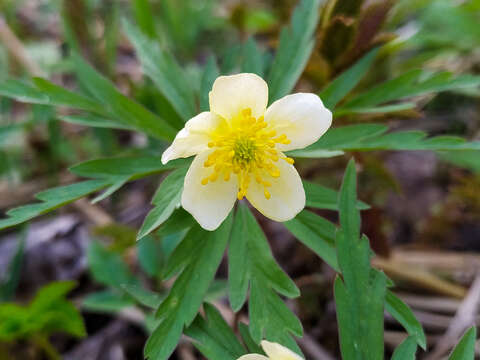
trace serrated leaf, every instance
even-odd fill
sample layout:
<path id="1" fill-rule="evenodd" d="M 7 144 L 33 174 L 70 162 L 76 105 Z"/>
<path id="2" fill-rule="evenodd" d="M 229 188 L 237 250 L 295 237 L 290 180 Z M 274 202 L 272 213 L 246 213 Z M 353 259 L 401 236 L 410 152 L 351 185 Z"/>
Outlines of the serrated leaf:
<path id="1" fill-rule="evenodd" d="M 279 266 L 273 257 L 268 243 L 266 237 L 253 216 L 246 206 L 242 204 L 238 207 L 232 232 L 228 255 L 229 259 L 229 295 L 231 306 L 234 311 L 238 311 L 243 305 L 245 301 L 249 283 L 254 279 L 263 287 L 273 289 L 285 296 L 290 297 L 295 297 L 299 296 L 299 291 L 293 282 Z"/>
<path id="2" fill-rule="evenodd" d="M 145 349 L 145 356 L 150 359 L 161 360 L 166 360 L 174 350 L 181 336 L 184 326 L 189 326 L 194 319 L 201 305 L 223 256 L 229 236 L 233 217 L 229 216 L 217 230 L 212 232 L 205 231 L 196 225 L 190 231 L 199 232 L 197 239 L 202 245 L 190 260 L 176 280 L 167 297 L 158 308 L 156 317 L 163 319 L 148 340 Z"/>
<path id="3" fill-rule="evenodd" d="M 172 55 L 164 50 L 160 49 L 158 42 L 150 40 L 146 37 L 135 27 L 126 21 L 124 21 L 123 26 L 129 39 L 135 47 L 144 71 L 147 76 L 152 80 L 182 118 L 186 121 L 195 115 L 196 111 L 194 94 L 192 90 L 192 87 L 182 69 L 175 60 Z"/>
<path id="4" fill-rule="evenodd" d="M 303 334 L 302 323 L 298 319 L 275 292 L 264 284 L 256 279 L 252 279 L 251 283 L 249 307 L 250 333 L 255 342 L 259 343 L 264 338 L 271 341 L 279 343 L 289 348 L 299 354 L 302 353 L 291 335 L 292 334 L 300 338 Z"/>
<path id="5" fill-rule="evenodd" d="M 36 197 L 43 202 L 39 203 L 26 205 L 12 209 L 7 212 L 8 218 L 0 220 L 0 229 L 2 229 L 20 224 L 33 218 L 54 210 L 59 207 L 79 199 L 104 188 L 110 184 L 109 179 L 103 179 L 101 180 L 90 180 L 70 185 L 54 188 L 37 194 Z"/>
<path id="6" fill-rule="evenodd" d="M 448 359 L 451 360 L 474 360 L 475 356 L 476 329 L 473 325 L 464 335 L 451 354 Z"/>
<path id="7" fill-rule="evenodd" d="M 385 307 L 386 311 L 390 313 L 407 331 L 410 336 L 415 339 L 417 343 L 422 349 L 426 350 L 426 337 L 423 329 L 421 324 L 416 318 L 411 309 L 399 298 L 394 294 L 387 289 Z"/>
<path id="8" fill-rule="evenodd" d="M 330 83 L 319 95 L 327 109 L 334 109 L 339 102 L 355 87 L 366 74 L 372 65 L 378 52 L 378 48 L 371 51 L 359 60 L 352 66 L 341 74 Z"/>
<path id="9" fill-rule="evenodd" d="M 399 345 L 398 345 L 393 354 L 391 360 L 415 360 L 415 357 L 417 349 L 417 344 L 415 338 L 411 336 L 409 336 Z"/>
<path id="10" fill-rule="evenodd" d="M 306 206 L 321 209 L 338 210 L 338 192 L 334 190 L 311 182 L 303 180 L 303 185 L 305 190 L 306 196 Z M 360 210 L 370 209 L 368 205 L 358 200 L 357 204 L 357 208 Z"/>
<path id="11" fill-rule="evenodd" d="M 92 95 L 98 101 L 102 104 L 106 112 L 119 121 L 149 135 L 170 141 L 174 138 L 177 132 L 170 124 L 154 114 L 138 103 L 132 100 L 118 91 L 110 81 L 99 73 L 81 58 L 77 55 L 73 55 L 73 60 L 78 80 Z"/>
<path id="12" fill-rule="evenodd" d="M 201 78 L 200 95 L 200 111 L 209 111 L 209 93 L 211 90 L 214 82 L 216 78 L 220 75 L 219 70 L 215 56 L 209 56 L 208 60 Z"/>
<path id="13" fill-rule="evenodd" d="M 302 0 L 293 13 L 290 26 L 282 29 L 280 36 L 279 45 L 268 76 L 269 92 L 269 103 L 270 103 L 288 94 L 292 90 L 306 65 L 314 46 L 314 39 L 313 35 L 317 25 L 319 13 L 320 0 Z"/>
<path id="14" fill-rule="evenodd" d="M 247 352 L 240 343 L 230 327 L 221 316 L 217 309 L 212 305 L 205 303 L 204 306 L 205 314 L 205 318 L 198 314 L 194 321 L 185 331 L 185 335 L 193 339 L 194 346 L 208 359 L 236 360 Z"/>
<path id="15" fill-rule="evenodd" d="M 363 359 L 382 360 L 384 355 L 383 329 L 385 296 L 386 290 L 386 276 L 382 273 L 371 268 L 370 261 L 370 249 L 368 240 L 365 236 L 360 239 L 360 216 L 357 207 L 355 162 L 351 160 L 346 169 L 339 195 L 339 202 L 341 230 L 337 231 L 336 235 L 337 255 L 338 263 L 342 273 L 343 280 L 338 276 L 335 282 L 335 299 L 337 306 L 337 315 L 339 326 L 341 353 L 344 359 Z"/>
<path id="16" fill-rule="evenodd" d="M 184 179 L 188 168 L 184 167 L 174 171 L 166 177 L 159 187 L 153 198 L 152 203 L 155 207 L 147 215 L 137 236 L 137 240 L 138 240 L 149 234 L 157 228 L 170 217 L 174 210 L 180 206 L 181 195 L 183 190 Z"/>
<path id="17" fill-rule="evenodd" d="M 250 324 L 250 331 L 254 340 L 259 343 L 263 336 L 270 340 L 280 342 L 298 352 L 298 347 L 289 333 L 292 333 L 297 336 L 302 336 L 302 327 L 300 322 L 279 297 L 277 292 L 288 297 L 295 297 L 299 295 L 299 291 L 293 282 L 283 271 L 276 262 L 273 257 L 266 238 L 251 212 L 245 205 L 241 204 L 237 210 L 228 253 L 229 263 L 229 297 L 232 308 L 236 312 L 242 307 L 245 301 L 249 284 L 251 293 L 249 302 Z"/>

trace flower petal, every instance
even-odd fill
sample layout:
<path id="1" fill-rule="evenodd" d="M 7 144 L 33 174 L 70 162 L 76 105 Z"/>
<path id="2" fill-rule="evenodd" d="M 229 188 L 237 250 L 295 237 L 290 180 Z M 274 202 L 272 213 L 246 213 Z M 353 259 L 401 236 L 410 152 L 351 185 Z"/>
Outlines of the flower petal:
<path id="1" fill-rule="evenodd" d="M 266 189 L 271 193 L 270 199 L 265 198 L 264 187 L 255 181 L 251 181 L 246 196 L 252 205 L 265 216 L 276 221 L 283 222 L 294 218 L 305 206 L 305 194 L 301 179 L 298 173 L 294 167 L 283 160 L 279 160 L 276 164 L 280 172 L 280 176 L 276 178 L 264 176 L 272 185 Z"/>
<path id="2" fill-rule="evenodd" d="M 310 93 L 299 93 L 286 96 L 274 102 L 267 110 L 265 114 L 265 121 L 273 126 L 279 135 L 285 134 L 291 142 L 288 144 L 279 144 L 278 147 L 281 151 L 285 151 L 303 148 L 317 141 L 328 129 L 331 125 L 332 121 L 332 113 L 323 104 L 321 100 L 317 95 Z"/>
<path id="3" fill-rule="evenodd" d="M 260 343 L 263 349 L 270 359 L 274 360 L 278 359 L 279 360 L 303 360 L 303 358 L 289 349 L 277 343 L 271 342 L 264 340 Z"/>
<path id="4" fill-rule="evenodd" d="M 243 110 L 249 108 L 252 110 L 252 115 L 257 118 L 264 115 L 268 101 L 268 87 L 265 81 L 257 75 L 250 73 L 244 73 L 240 74 L 227 76 L 221 76 L 216 79 L 209 94 L 210 110 L 228 120 L 232 119 L 236 116 Z"/>
<path id="5" fill-rule="evenodd" d="M 212 151 L 204 151 L 196 156 L 191 165 L 185 177 L 183 191 L 181 201 L 183 208 L 191 214 L 204 229 L 212 231 L 216 229 L 225 219 L 233 208 L 237 196 L 238 188 L 238 181 L 236 176 L 232 176 L 228 182 L 220 178 L 203 186 L 201 180 L 211 175 L 213 171 L 212 167 L 205 167 L 204 163 Z"/>
<path id="6" fill-rule="evenodd" d="M 268 360 L 270 359 L 262 355 L 258 354 L 246 354 L 248 355 L 244 355 L 237 359 L 238 360 Z"/>
<path id="7" fill-rule="evenodd" d="M 173 159 L 189 157 L 208 149 L 208 144 L 210 137 L 209 132 L 215 129 L 223 120 L 218 116 L 210 112 L 202 112 L 186 122 L 185 126 L 177 135 L 170 147 L 166 149 L 162 155 L 162 163 L 164 164 Z"/>

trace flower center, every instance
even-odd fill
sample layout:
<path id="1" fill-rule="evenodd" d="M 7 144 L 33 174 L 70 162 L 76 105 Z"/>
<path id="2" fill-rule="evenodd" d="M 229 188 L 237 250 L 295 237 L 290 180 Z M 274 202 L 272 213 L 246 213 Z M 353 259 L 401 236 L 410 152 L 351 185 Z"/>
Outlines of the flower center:
<path id="1" fill-rule="evenodd" d="M 245 109 L 227 124 L 222 124 L 210 134 L 212 141 L 207 145 L 214 150 L 205 161 L 204 166 L 213 168 L 210 175 L 201 180 L 203 186 L 220 178 L 228 182 L 233 174 L 238 177 L 239 187 L 237 196 L 240 201 L 246 194 L 252 179 L 264 187 L 264 196 L 268 199 L 272 196 L 267 188 L 271 186 L 270 178 L 278 178 L 281 174 L 276 164 L 279 160 L 283 160 L 290 164 L 294 163 L 293 159 L 287 157 L 277 148 L 277 144 L 289 144 L 290 141 L 285 134 L 277 135 L 276 131 L 271 129 L 262 116 L 257 119 L 251 115 L 251 109 Z"/>

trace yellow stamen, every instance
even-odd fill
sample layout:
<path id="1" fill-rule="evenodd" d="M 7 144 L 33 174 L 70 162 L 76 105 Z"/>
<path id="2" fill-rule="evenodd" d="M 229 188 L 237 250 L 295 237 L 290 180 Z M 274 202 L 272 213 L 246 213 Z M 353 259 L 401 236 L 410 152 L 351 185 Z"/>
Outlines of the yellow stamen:
<path id="1" fill-rule="evenodd" d="M 204 163 L 204 168 L 213 167 L 210 175 L 202 179 L 201 183 L 205 186 L 209 182 L 215 182 L 220 176 L 225 181 L 229 181 L 233 172 L 237 177 L 239 186 L 237 197 L 241 201 L 246 195 L 252 180 L 264 188 L 264 195 L 266 199 L 271 199 L 271 193 L 266 189 L 272 185 L 270 179 L 280 177 L 280 170 L 276 164 L 279 160 L 283 160 L 290 164 L 294 163 L 293 159 L 287 157 L 278 149 L 277 145 L 291 143 L 285 134 L 279 134 L 266 122 L 263 116 L 257 119 L 252 116 L 252 110 L 248 108 L 243 110 L 233 119 L 227 119 L 228 127 L 220 126 L 209 134 L 212 140 L 207 145 L 213 150 Z"/>

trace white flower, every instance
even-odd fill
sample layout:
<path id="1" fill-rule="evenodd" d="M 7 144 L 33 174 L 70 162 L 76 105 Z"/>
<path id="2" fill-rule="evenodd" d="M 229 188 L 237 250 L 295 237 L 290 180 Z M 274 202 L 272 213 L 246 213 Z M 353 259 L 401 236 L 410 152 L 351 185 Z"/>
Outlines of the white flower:
<path id="1" fill-rule="evenodd" d="M 267 355 L 267 357 L 262 355 L 256 354 L 250 354 L 242 356 L 236 360 L 303 360 L 303 358 L 289 349 L 277 343 L 268 342 L 264 340 L 261 344 L 264 351 Z"/>
<path id="2" fill-rule="evenodd" d="M 294 160 L 283 155 L 285 151 L 303 148 L 317 141 L 331 125 L 332 115 L 317 95 L 309 93 L 299 93 L 287 96 L 275 102 L 267 109 L 268 95 L 268 87 L 265 81 L 255 74 L 245 73 L 231 76 L 221 76 L 217 78 L 209 95 L 210 112 L 203 112 L 188 121 L 176 137 L 172 144 L 162 155 L 162 163 L 166 163 L 172 159 L 196 156 L 186 174 L 181 202 L 184 209 L 191 213 L 204 229 L 215 230 L 225 219 L 233 207 L 236 200 L 246 197 L 254 207 L 267 217 L 282 222 L 293 218 L 305 207 L 305 194 L 300 177 L 293 165 Z"/>

